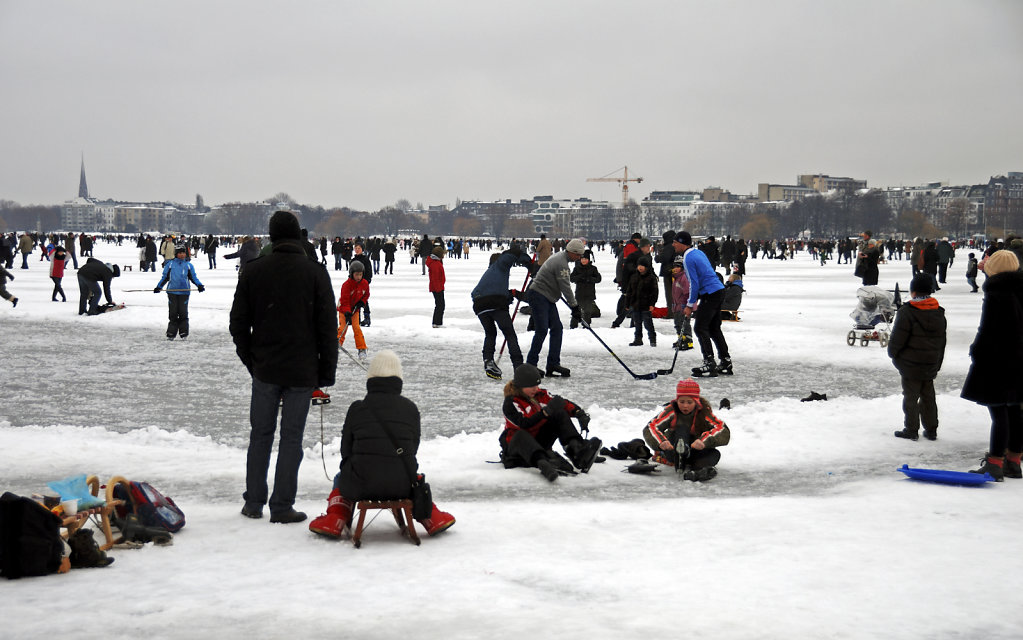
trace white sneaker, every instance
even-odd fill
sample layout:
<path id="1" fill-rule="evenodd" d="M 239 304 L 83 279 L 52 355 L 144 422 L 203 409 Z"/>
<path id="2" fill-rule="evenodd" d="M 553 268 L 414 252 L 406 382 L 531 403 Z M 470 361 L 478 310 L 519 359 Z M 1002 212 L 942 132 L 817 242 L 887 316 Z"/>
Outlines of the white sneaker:
<path id="1" fill-rule="evenodd" d="M 358 351 L 358 359 L 361 363 L 365 363 L 368 359 L 367 349 L 361 349 L 359 350 Z"/>

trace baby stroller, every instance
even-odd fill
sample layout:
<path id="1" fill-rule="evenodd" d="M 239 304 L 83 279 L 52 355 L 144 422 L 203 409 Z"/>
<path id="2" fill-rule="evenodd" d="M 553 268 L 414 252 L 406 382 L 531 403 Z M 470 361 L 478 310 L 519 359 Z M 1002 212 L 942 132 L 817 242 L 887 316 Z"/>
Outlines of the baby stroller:
<path id="1" fill-rule="evenodd" d="M 849 314 L 854 321 L 854 327 L 847 335 L 847 344 L 853 347 L 858 340 L 861 346 L 866 347 L 872 341 L 878 341 L 881 347 L 887 346 L 896 307 L 894 295 L 884 289 L 874 285 L 860 287 L 857 292 L 858 303 L 856 309 Z"/>

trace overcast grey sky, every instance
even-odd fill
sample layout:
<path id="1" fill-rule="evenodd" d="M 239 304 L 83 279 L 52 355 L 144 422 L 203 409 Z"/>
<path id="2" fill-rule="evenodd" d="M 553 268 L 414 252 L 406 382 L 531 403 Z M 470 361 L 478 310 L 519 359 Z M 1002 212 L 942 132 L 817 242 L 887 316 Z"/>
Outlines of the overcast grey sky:
<path id="1" fill-rule="evenodd" d="M 939 180 L 972 184 L 1023 167 L 1023 6 L 1020 0 L 703 1 L 397 0 L 303 2 L 179 0 L 173 2 L 0 0 L 0 198 L 26 203 L 61 203 L 77 194 L 80 154 L 84 153 L 91 195 L 130 200 L 193 201 L 198 192 L 209 203 L 258 200 L 284 190 L 301 203 L 376 209 L 402 199 L 429 204 L 549 195 L 613 200 L 621 196 L 616 183 L 585 183 L 625 165 L 646 181 L 631 192 L 639 200 L 651 190 L 723 187 L 735 193 L 754 193 L 758 182 L 792 184 L 797 173 L 824 173 L 866 179 L 872 187 Z"/>

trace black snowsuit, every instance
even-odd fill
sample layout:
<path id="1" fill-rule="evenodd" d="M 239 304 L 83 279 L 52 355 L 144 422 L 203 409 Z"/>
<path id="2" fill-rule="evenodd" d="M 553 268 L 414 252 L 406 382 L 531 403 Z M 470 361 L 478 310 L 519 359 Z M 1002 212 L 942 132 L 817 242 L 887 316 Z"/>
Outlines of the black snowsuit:
<path id="1" fill-rule="evenodd" d="M 341 495 L 350 500 L 407 498 L 411 492 L 411 481 L 408 468 L 415 474 L 418 468 L 416 456 L 421 436 L 420 413 L 415 404 L 401 395 L 403 381 L 397 377 L 368 378 L 366 385 L 368 392 L 364 399 L 353 402 L 348 410 L 342 430 L 340 477 L 337 485 Z M 403 450 L 406 462 L 399 457 L 394 446 L 381 425 L 381 421 L 385 423 L 396 443 Z"/>
<path id="2" fill-rule="evenodd" d="M 596 297 L 595 284 L 601 282 L 602 277 L 596 266 L 591 262 L 585 266 L 577 262 L 570 276 L 571 282 L 576 284 L 575 294 L 576 300 L 579 306 L 581 319 L 589 326 L 591 318 L 595 316 L 599 317 L 599 311 L 596 307 Z M 573 318 L 570 324 L 570 328 L 576 328 L 579 324 L 579 319 Z"/>

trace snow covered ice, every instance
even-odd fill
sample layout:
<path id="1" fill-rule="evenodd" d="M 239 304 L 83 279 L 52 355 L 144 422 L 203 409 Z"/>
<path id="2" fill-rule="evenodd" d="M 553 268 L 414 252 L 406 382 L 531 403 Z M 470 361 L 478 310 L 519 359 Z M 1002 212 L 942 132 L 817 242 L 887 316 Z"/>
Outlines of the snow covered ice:
<path id="1" fill-rule="evenodd" d="M 447 259 L 445 329 L 431 328 L 433 302 L 420 268 L 399 252 L 394 275 L 376 275 L 371 284 L 372 327 L 365 329 L 370 354 L 390 347 L 404 360 L 404 394 L 419 405 L 425 432 L 419 459 L 439 505 L 458 519 L 453 529 L 416 547 L 401 538 L 387 514 L 368 528 L 362 548 L 317 537 L 305 525 L 275 525 L 241 516 L 250 378 L 236 356 L 226 326 L 237 274 L 231 260 L 210 271 L 202 254 L 193 260 L 207 292 L 191 294 L 189 340 L 166 341 L 166 294 L 122 292 L 155 287 L 160 273 L 123 272 L 111 288 L 126 310 L 94 317 L 78 316 L 74 270 L 64 280 L 68 303 L 50 302 L 51 281 L 36 252 L 7 288 L 20 299 L 17 308 L 0 302 L 0 341 L 5 355 L 0 413 L 0 488 L 26 495 L 44 490 L 46 482 L 82 472 L 149 481 L 181 506 L 189 521 L 171 546 L 115 551 L 111 567 L 0 583 L 0 637 L 51 637 L 72 610 L 77 637 L 211 637 L 620 638 L 649 634 L 721 638 L 958 638 L 1015 636 L 1020 588 L 1020 480 L 967 489 L 914 482 L 895 471 L 900 466 L 965 470 L 977 467 L 988 442 L 987 410 L 958 398 L 983 298 L 969 293 L 962 250 L 937 298 L 948 312 L 948 349 L 938 380 L 939 440 L 910 442 L 891 436 L 902 424 L 899 376 L 880 346 L 846 346 L 859 281 L 849 265 L 819 265 L 803 252 L 792 261 L 749 260 L 740 322 L 724 325 L 737 374 L 698 381 L 715 408 L 727 396 L 733 408 L 717 412 L 733 431 L 713 482 L 684 483 L 669 471 L 645 477 L 621 472 L 627 463 L 609 460 L 585 474 L 548 484 L 535 469 L 505 470 L 497 464 L 502 384 L 483 375 L 482 330 L 467 295 L 487 264 L 487 252 L 473 249 L 468 260 Z M 591 432 L 609 445 L 634 438 L 700 358 L 698 349 L 680 354 L 673 375 L 634 381 L 587 330 L 566 325 L 562 363 L 573 371 L 569 379 L 544 380 L 545 387 L 580 404 L 592 415 Z M 348 403 L 365 394 L 365 374 L 342 354 L 331 404 L 322 409 L 326 475 L 321 460 L 321 409 L 310 410 L 296 509 L 322 514 L 337 465 L 341 426 Z M 595 329 L 635 373 L 671 366 L 672 323 L 658 319 L 659 347 L 628 348 L 633 330 L 609 328 L 615 306 L 614 261 L 607 251 L 594 255 L 602 275 Z M 137 268 L 136 248 L 97 242 L 96 258 Z M 881 287 L 908 287 L 910 263 L 881 264 Z M 524 352 L 532 336 L 522 315 L 515 320 Z M 812 391 L 828 394 L 828 402 L 799 402 Z M 518 288 L 526 272 L 513 268 L 510 285 Z M 347 272 L 330 271 L 336 294 Z"/>

